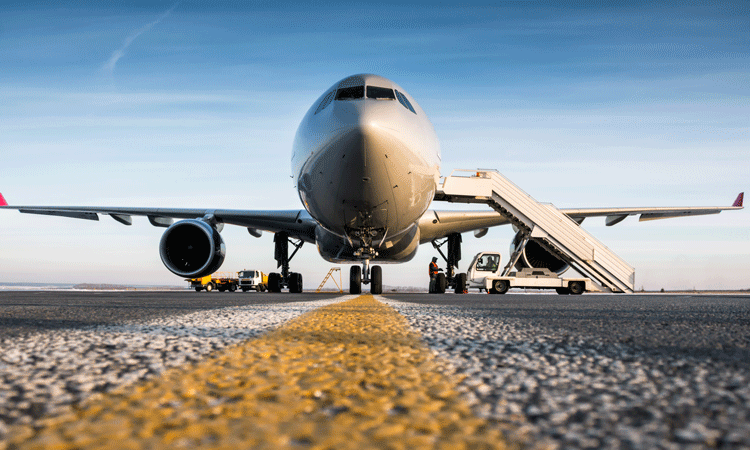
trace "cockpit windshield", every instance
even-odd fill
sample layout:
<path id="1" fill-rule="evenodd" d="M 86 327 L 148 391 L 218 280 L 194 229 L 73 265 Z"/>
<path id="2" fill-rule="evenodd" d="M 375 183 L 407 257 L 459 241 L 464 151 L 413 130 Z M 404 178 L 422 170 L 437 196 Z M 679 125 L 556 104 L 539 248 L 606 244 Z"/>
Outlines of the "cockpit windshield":
<path id="1" fill-rule="evenodd" d="M 336 100 L 344 100 L 359 99 L 364 97 L 364 86 L 360 85 L 361 86 L 356 86 L 341 88 L 337 90 L 336 96 Z"/>
<path id="2" fill-rule="evenodd" d="M 367 98 L 373 99 L 386 100 L 394 100 L 395 98 L 394 92 L 391 88 L 387 88 L 372 86 L 367 86 Z"/>
<path id="3" fill-rule="evenodd" d="M 338 89 L 336 93 L 336 100 L 345 100 L 360 99 L 365 96 L 365 86 L 360 85 L 358 86 L 351 86 Z M 374 86 L 366 86 L 366 96 L 368 99 L 387 100 L 395 100 L 396 96 L 393 89 Z"/>

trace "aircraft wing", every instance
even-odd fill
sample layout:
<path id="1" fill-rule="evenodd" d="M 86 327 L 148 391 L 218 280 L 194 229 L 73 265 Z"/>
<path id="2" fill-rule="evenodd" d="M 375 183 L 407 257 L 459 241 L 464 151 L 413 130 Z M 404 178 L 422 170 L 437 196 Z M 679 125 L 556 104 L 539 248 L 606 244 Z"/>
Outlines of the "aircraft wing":
<path id="1" fill-rule="evenodd" d="M 732 210 L 743 209 L 742 203 L 744 193 L 740 193 L 736 199 L 732 206 L 718 207 L 656 207 L 634 208 L 595 208 L 563 209 L 562 211 L 575 220 L 580 219 L 579 223 L 587 217 L 593 217 L 602 216 L 606 217 L 605 222 L 606 226 L 612 226 L 620 222 L 630 215 L 640 215 L 639 221 L 646 221 L 669 218 L 700 215 L 717 214 L 725 210 Z"/>
<path id="2" fill-rule="evenodd" d="M 420 242 L 425 243 L 435 239 L 443 238 L 452 233 L 474 231 L 476 236 L 480 237 L 487 233 L 487 228 L 510 223 L 507 219 L 495 211 L 434 211 L 430 210 L 421 218 L 419 224 L 421 236 Z M 657 207 L 623 208 L 566 208 L 560 210 L 580 224 L 586 217 L 605 217 L 605 225 L 612 226 L 619 223 L 629 216 L 634 215 L 640 215 L 639 221 L 645 221 L 677 217 L 716 214 L 722 211 L 743 209 L 743 203 L 744 193 L 740 193 L 731 206 L 693 207 Z"/>
<path id="3" fill-rule="evenodd" d="M 146 216 L 151 224 L 157 227 L 168 227 L 173 223 L 173 219 L 198 219 L 211 214 L 217 221 L 221 223 L 246 227 L 251 234 L 258 236 L 260 231 L 278 232 L 283 231 L 288 232 L 291 237 L 314 243 L 315 229 L 316 223 L 305 210 L 281 210 L 275 211 L 249 210 L 206 209 L 158 208 L 104 207 L 48 206 L 9 206 L 0 193 L 0 209 L 13 209 L 23 213 L 57 216 L 72 218 L 92 220 L 99 220 L 99 214 L 108 215 L 118 222 L 125 225 L 132 225 L 132 216 Z"/>
<path id="4" fill-rule="evenodd" d="M 315 220 L 304 210 L 282 210 L 276 211 L 208 209 L 106 207 L 42 206 L 9 206 L 0 193 L 0 209 L 15 209 L 22 213 L 39 214 L 91 220 L 99 220 L 99 214 L 108 215 L 121 224 L 132 225 L 132 216 L 146 216 L 151 224 L 158 227 L 167 227 L 176 219 L 194 219 L 212 215 L 221 223 L 246 227 L 251 234 L 257 235 L 258 231 L 280 232 L 285 230 L 292 237 L 314 243 Z M 494 211 L 438 211 L 430 210 L 423 215 L 419 222 L 421 235 L 420 242 L 424 243 L 447 236 L 448 234 L 474 231 L 477 236 L 483 236 L 488 228 L 510 223 L 507 219 Z M 610 227 L 620 222 L 630 215 L 640 215 L 639 221 L 697 215 L 716 214 L 724 210 L 743 209 L 743 193 L 740 193 L 731 207 L 653 207 L 631 208 L 570 208 L 561 210 L 579 223 L 588 217 L 606 217 L 605 224 Z"/>

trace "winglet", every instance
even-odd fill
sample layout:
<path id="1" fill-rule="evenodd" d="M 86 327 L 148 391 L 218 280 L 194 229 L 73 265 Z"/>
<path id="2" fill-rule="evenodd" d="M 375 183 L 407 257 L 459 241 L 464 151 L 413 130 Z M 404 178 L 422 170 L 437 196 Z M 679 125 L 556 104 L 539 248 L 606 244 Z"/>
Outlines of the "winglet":
<path id="1" fill-rule="evenodd" d="M 0 194 L 0 206 L 8 206 L 8 205 L 7 201 L 6 201 L 1 193 Z"/>
<path id="2" fill-rule="evenodd" d="M 743 205 L 744 192 L 741 192 L 737 197 L 732 206 L 735 207 L 742 207 Z M 0 200 L 2 200 L 2 196 L 0 194 Z"/>

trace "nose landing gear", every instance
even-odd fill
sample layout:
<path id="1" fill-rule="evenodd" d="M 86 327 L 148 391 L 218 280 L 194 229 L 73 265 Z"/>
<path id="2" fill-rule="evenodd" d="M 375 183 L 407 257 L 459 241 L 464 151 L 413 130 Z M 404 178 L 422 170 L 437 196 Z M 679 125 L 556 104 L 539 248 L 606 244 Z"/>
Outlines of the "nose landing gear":
<path id="1" fill-rule="evenodd" d="M 371 294 L 376 295 L 382 294 L 382 268 L 377 265 L 370 267 L 370 259 L 365 259 L 362 264 L 362 267 L 354 265 L 350 269 L 350 294 L 361 294 L 361 283 L 370 284 L 370 290 Z"/>

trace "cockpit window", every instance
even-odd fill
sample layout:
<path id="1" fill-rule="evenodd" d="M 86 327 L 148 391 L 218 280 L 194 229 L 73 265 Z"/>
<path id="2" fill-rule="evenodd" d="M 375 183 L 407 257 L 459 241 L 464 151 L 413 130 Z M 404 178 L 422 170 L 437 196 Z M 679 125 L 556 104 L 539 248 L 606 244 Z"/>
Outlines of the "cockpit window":
<path id="1" fill-rule="evenodd" d="M 385 99 L 390 100 L 395 98 L 393 90 L 389 88 L 378 87 L 374 86 L 367 86 L 367 98 L 374 99 Z"/>
<path id="2" fill-rule="evenodd" d="M 395 93 L 397 98 L 402 105 L 413 113 L 416 114 L 416 112 L 409 101 L 403 94 L 396 90 Z"/>
<path id="3" fill-rule="evenodd" d="M 336 100 L 344 100 L 359 99 L 364 97 L 364 86 L 355 86 L 343 88 L 338 89 L 336 96 Z"/>

